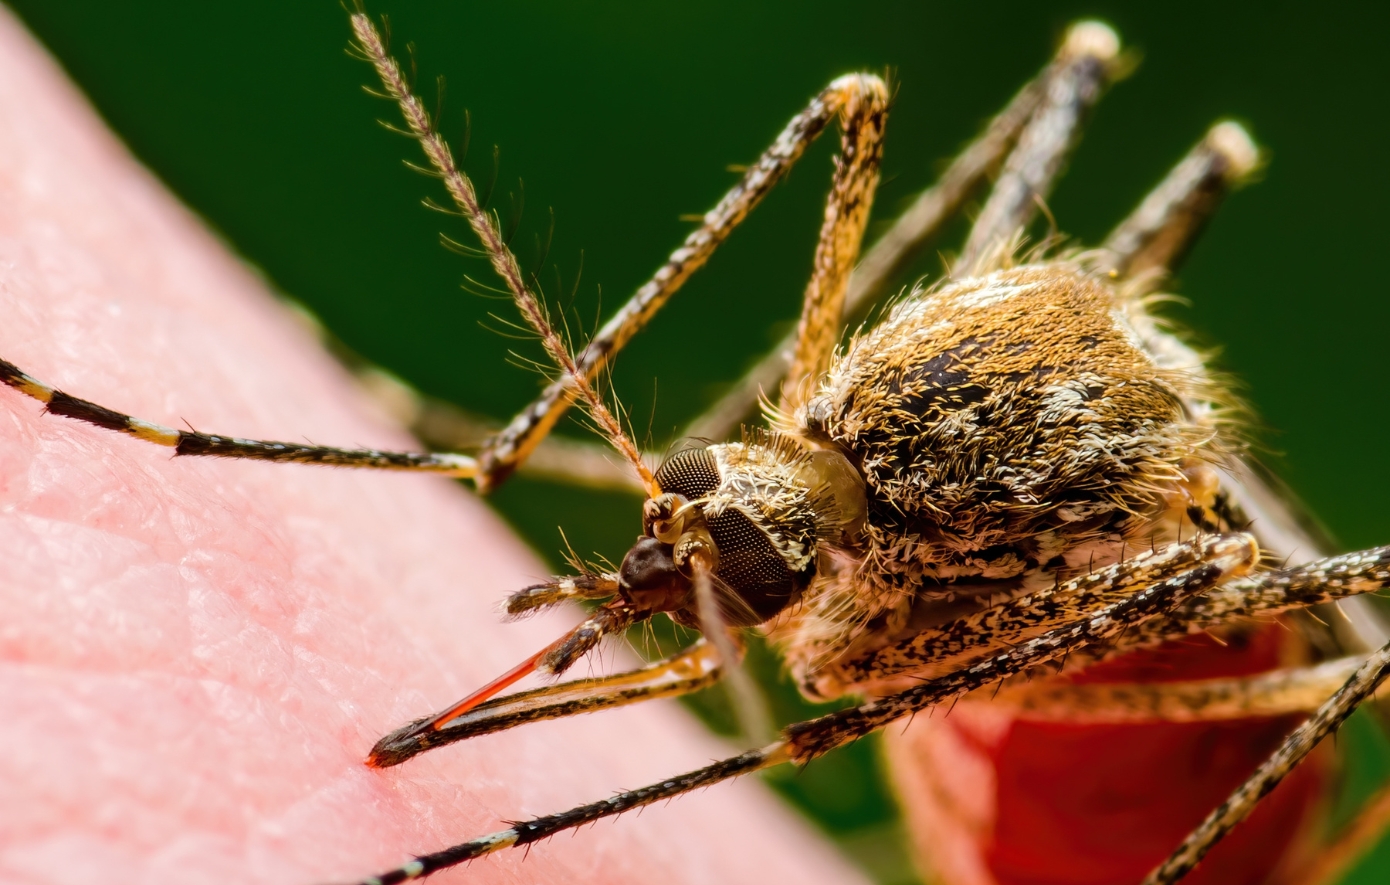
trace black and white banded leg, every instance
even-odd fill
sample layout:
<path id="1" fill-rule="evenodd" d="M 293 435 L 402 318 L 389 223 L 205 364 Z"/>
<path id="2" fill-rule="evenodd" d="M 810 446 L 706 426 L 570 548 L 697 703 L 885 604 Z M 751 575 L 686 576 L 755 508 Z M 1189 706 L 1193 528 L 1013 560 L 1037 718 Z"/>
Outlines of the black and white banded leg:
<path id="1" fill-rule="evenodd" d="M 44 404 L 48 413 L 73 419 L 171 449 L 179 456 L 203 456 L 317 464 L 331 466 L 430 472 L 465 478 L 474 476 L 477 464 L 473 458 L 457 454 L 399 452 L 370 449 L 346 449 L 297 443 L 245 439 L 190 430 L 180 430 L 128 415 L 61 391 L 29 375 L 13 364 L 0 359 L 0 382 Z"/>
<path id="2" fill-rule="evenodd" d="M 979 263 L 994 264 L 999 250 L 1014 251 L 1014 240 L 1041 208 L 1061 174 L 1066 159 L 1079 138 L 1084 121 L 1118 68 L 1119 42 L 1113 31 L 1101 24 L 1085 23 L 1074 28 L 1070 39 L 1077 44 L 1072 59 L 1050 80 L 1042 103 L 1022 133 L 988 199 L 972 227 L 967 241 L 955 264 L 955 275 L 971 275 Z"/>
<path id="3" fill-rule="evenodd" d="M 1088 645 L 1112 641 L 1133 626 L 1170 611 L 1229 578 L 1248 572 L 1258 562 L 1258 548 L 1248 535 L 1216 535 L 1178 544 L 1103 569 L 1088 577 L 1132 588 L 1135 593 L 1091 616 L 1047 632 L 973 666 L 928 681 L 906 691 L 789 727 L 777 742 L 662 782 L 571 810 L 514 824 L 502 831 L 414 859 L 393 870 L 362 880 L 363 885 L 396 885 L 506 848 L 532 844 L 563 831 L 785 762 L 803 763 L 911 714 L 1000 681 Z"/>
<path id="4" fill-rule="evenodd" d="M 1003 160 L 1027 126 L 1056 101 L 1049 98 L 1059 83 L 1067 93 L 1078 83 L 1078 71 L 1088 75 L 1110 68 L 1118 51 L 1118 38 L 1108 27 L 1094 22 L 1073 24 L 1054 59 L 990 122 L 983 133 L 953 160 L 936 184 L 924 191 L 865 254 L 849 281 L 841 317 L 841 326 L 863 316 L 921 252 L 959 212 L 976 188 Z M 777 389 L 788 373 L 799 345 L 797 330 L 785 337 L 726 393 L 681 433 L 688 438 L 724 439 L 755 410 L 760 397 Z M 1050 182 L 1033 182 L 1050 191 Z M 1059 162 L 1051 165 L 1053 174 L 1061 169 Z M 1031 202 L 1025 211 L 1037 209 Z"/>
<path id="5" fill-rule="evenodd" d="M 1253 810 L 1326 736 L 1338 729 L 1354 711 L 1371 696 L 1390 674 L 1390 643 L 1369 657 L 1336 693 L 1309 719 L 1288 736 L 1275 753 L 1202 822 L 1174 852 L 1145 878 L 1142 885 L 1173 885 L 1197 866 L 1205 855 Z"/>
<path id="6" fill-rule="evenodd" d="M 1187 616 L 1199 622 L 1203 615 L 1233 615 L 1232 603 L 1241 599 L 1263 612 L 1390 587 L 1390 547 L 1337 557 L 1268 576 L 1250 575 L 1260 553 L 1249 535 L 1202 536 L 1099 570 L 1088 578 L 1134 589 L 1132 594 L 1094 614 L 1053 629 L 991 657 L 896 694 L 789 727 L 778 742 L 662 782 L 581 807 L 516 824 L 502 831 L 419 858 L 363 883 L 392 885 L 510 847 L 531 844 L 575 827 L 784 762 L 803 763 L 913 713 L 999 683 L 1090 647 L 1115 647 L 1137 631 L 1158 635 L 1142 628 L 1158 619 L 1169 626 Z M 1197 833 L 1150 879 L 1148 885 L 1175 882 L 1329 731 L 1374 690 L 1390 668 L 1389 646 L 1367 659 L 1346 683 Z M 1213 591 L 1220 597 L 1214 605 L 1205 604 Z"/>

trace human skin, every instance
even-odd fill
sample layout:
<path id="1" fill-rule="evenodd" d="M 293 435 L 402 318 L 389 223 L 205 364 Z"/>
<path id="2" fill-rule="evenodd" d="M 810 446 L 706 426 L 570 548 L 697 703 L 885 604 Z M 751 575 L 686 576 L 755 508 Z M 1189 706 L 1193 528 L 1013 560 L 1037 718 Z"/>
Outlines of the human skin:
<path id="1" fill-rule="evenodd" d="M 170 456 L 172 451 L 43 413 L 39 403 L 0 387 L 0 853 L 0 879 L 14 883 L 305 883 L 358 878 L 426 851 L 499 829 L 503 820 L 556 811 L 685 771 L 729 753 L 669 701 L 528 727 L 446 748 L 384 772 L 364 766 L 365 752 L 383 732 L 452 702 L 541 647 L 576 621 L 574 610 L 507 625 L 498 623 L 496 600 L 543 575 L 544 568 L 486 507 L 457 484 L 441 478 Z M 0 10 L 0 356 L 67 392 L 154 421 L 241 436 L 408 448 L 412 442 L 372 407 L 265 287 L 128 155 L 12 17 Z M 854 882 L 859 876 L 754 780 L 729 784 L 441 875 L 440 882 Z M 622 665 L 623 655 L 604 654 L 598 667 Z"/>

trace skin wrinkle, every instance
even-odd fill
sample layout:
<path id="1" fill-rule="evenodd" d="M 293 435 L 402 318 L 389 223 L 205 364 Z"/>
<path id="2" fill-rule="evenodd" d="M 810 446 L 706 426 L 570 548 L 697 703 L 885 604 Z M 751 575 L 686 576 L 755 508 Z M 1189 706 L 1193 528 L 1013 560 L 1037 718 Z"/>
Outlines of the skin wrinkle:
<path id="1" fill-rule="evenodd" d="M 12 390 L 0 391 L 0 661 L 0 777 L 8 799 L 0 813 L 0 879 L 16 882 L 311 882 L 350 878 L 403 860 L 409 852 L 496 828 L 502 815 L 553 810 L 726 753 L 668 705 L 649 705 L 529 729 L 440 752 L 391 772 L 368 771 L 361 760 L 377 735 L 512 664 L 579 620 L 567 611 L 500 626 L 496 601 L 542 576 L 542 567 L 481 505 L 444 480 L 286 465 L 171 459 L 168 451 L 53 415 Z M 0 353 L 51 385 L 168 426 L 204 427 L 251 435 L 398 447 L 407 441 L 361 404 L 348 382 L 239 264 L 127 156 L 7 13 L 0 15 Z M 645 812 L 641 827 L 606 828 L 595 838 L 557 841 L 528 859 L 520 854 L 466 871 L 475 882 L 650 881 L 659 873 L 691 882 L 762 881 L 785 875 L 806 882 L 856 881 L 855 873 L 749 781 Z M 707 851 L 758 831 L 756 858 Z"/>

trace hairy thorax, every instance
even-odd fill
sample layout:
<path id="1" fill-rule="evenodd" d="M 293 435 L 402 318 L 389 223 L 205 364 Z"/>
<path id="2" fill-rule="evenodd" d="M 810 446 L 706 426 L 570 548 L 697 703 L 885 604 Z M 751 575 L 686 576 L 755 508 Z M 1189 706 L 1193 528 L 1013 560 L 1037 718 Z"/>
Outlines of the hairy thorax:
<path id="1" fill-rule="evenodd" d="M 783 429 L 814 447 L 841 451 L 864 477 L 868 517 L 855 544 L 823 554 L 817 577 L 802 601 L 773 631 L 808 690 L 827 663 L 872 650 L 908 633 L 1118 560 L 1130 549 L 1173 539 L 1186 515 L 1211 512 L 1217 491 L 1214 475 L 1204 465 L 1221 451 L 1199 360 L 1153 323 L 1140 300 L 1075 265 L 1061 262 L 1017 267 L 910 293 L 879 324 L 849 341 L 803 407 L 783 421 Z M 849 689 L 821 680 L 816 694 Z"/>

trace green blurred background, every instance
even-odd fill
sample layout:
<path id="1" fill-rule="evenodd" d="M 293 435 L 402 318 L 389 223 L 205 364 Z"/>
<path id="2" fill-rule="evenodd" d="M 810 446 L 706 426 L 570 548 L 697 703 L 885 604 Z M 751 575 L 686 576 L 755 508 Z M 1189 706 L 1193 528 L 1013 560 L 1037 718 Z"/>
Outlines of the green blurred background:
<path id="1" fill-rule="evenodd" d="M 1386 420 L 1383 350 L 1390 304 L 1380 253 L 1389 233 L 1390 177 L 1385 164 L 1388 9 L 1379 5 L 1020 2 L 738 3 L 374 2 L 372 11 L 390 13 L 397 45 L 418 44 L 422 85 L 443 73 L 449 85 L 443 129 L 458 138 L 465 106 L 474 120 L 467 170 L 486 181 L 494 143 L 502 146 L 497 205 L 525 178 L 522 260 L 554 207 L 557 220 L 551 256 L 569 288 L 583 252 L 583 278 L 573 308 L 590 327 L 601 298 L 606 313 L 645 279 L 691 226 L 678 216 L 706 211 L 736 178 L 726 166 L 750 162 L 805 100 L 833 77 L 850 69 L 890 70 L 898 86 L 876 222 L 890 218 L 1045 60 L 1068 21 L 1090 15 L 1112 22 L 1143 64 L 1102 103 L 1051 207 L 1063 230 L 1088 243 L 1100 238 L 1219 116 L 1245 121 L 1272 158 L 1263 181 L 1229 200 L 1175 285 L 1193 304 L 1175 311 L 1204 341 L 1222 343 L 1221 364 L 1247 381 L 1277 467 L 1346 548 L 1390 541 L 1390 479 L 1381 457 Z M 416 148 L 372 122 L 395 111 L 360 91 L 372 72 L 346 56 L 346 15 L 332 0 L 219 4 L 166 0 L 19 0 L 11 4 L 50 48 L 136 154 L 283 292 L 311 308 L 349 347 L 428 393 L 501 420 L 536 393 L 538 376 L 507 363 L 509 348 L 536 357 L 540 349 L 479 327 L 501 305 L 459 291 L 461 275 L 485 270 L 438 247 L 437 232 L 457 223 L 419 207 L 435 184 L 401 166 Z M 617 362 L 616 390 L 658 446 L 722 392 L 795 318 L 830 170 L 828 138 Z M 885 881 L 912 881 L 896 836 L 896 811 L 877 771 L 877 744 L 865 742 L 777 785 Z M 492 499 L 498 510 L 558 567 L 561 524 L 577 551 L 619 558 L 638 528 L 635 500 L 516 479 Z M 1386 769 L 1382 740 L 1363 722 L 1344 741 L 1355 749 L 1343 815 Z M 1347 882 L 1382 881 L 1390 856 L 1384 848 Z M 807 712 L 784 688 L 772 694 L 780 718 Z M 935 273 L 941 261 L 932 253 L 914 273 Z M 775 680 L 775 665 L 760 655 L 754 667 Z M 702 704 L 718 725 L 717 699 Z"/>

